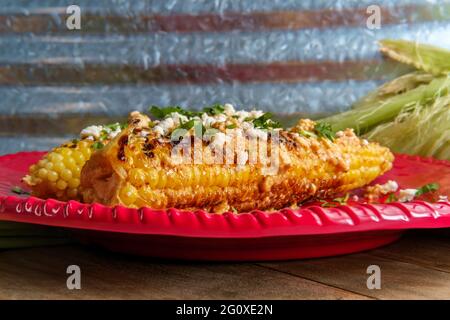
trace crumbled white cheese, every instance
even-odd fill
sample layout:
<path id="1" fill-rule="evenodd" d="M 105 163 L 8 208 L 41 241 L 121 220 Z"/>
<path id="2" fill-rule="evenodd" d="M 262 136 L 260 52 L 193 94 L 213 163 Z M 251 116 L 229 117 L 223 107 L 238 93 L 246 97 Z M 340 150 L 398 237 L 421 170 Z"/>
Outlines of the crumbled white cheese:
<path id="1" fill-rule="evenodd" d="M 254 128 L 254 127 L 253 123 L 249 122 L 243 122 L 240 127 L 243 129 L 241 130 L 247 131 Z"/>
<path id="2" fill-rule="evenodd" d="M 227 116 L 231 116 L 235 114 L 235 110 L 233 105 L 232 104 L 226 103 L 224 106 L 224 112 Z"/>
<path id="3" fill-rule="evenodd" d="M 170 117 L 173 121 L 175 125 L 180 125 L 180 124 L 188 121 L 189 120 L 188 117 L 177 112 L 174 112 L 170 114 Z"/>
<path id="4" fill-rule="evenodd" d="M 246 111 L 238 111 L 234 114 L 238 117 L 238 120 L 239 122 L 243 122 L 246 118 L 250 117 L 250 113 Z"/>
<path id="5" fill-rule="evenodd" d="M 202 122 L 203 126 L 207 127 L 211 127 L 216 121 L 216 119 L 214 117 L 210 116 L 206 113 L 203 113 L 201 117 L 202 118 Z"/>
<path id="6" fill-rule="evenodd" d="M 225 114 L 221 114 L 217 115 L 214 117 L 216 122 L 220 123 L 222 122 L 226 122 L 228 118 L 227 117 Z"/>
<path id="7" fill-rule="evenodd" d="M 223 113 L 212 115 L 205 112 L 200 115 L 192 117 L 187 117 L 175 111 L 163 119 L 154 121 L 155 125 L 152 130 L 162 136 L 166 136 L 167 135 L 178 126 L 191 120 L 199 120 L 206 129 L 215 127 L 215 124 L 236 125 L 236 128 L 229 131 L 240 131 L 248 137 L 256 137 L 262 139 L 267 139 L 267 132 L 258 128 L 255 128 L 252 121 L 243 121 L 247 118 L 254 119 L 264 116 L 264 112 L 260 110 L 246 111 L 235 111 L 233 104 L 225 103 Z M 214 144 L 219 144 L 223 139 L 223 137 L 219 136 Z"/>
<path id="8" fill-rule="evenodd" d="M 382 194 L 386 194 L 390 193 L 395 192 L 398 190 L 398 185 L 396 181 L 390 180 L 389 181 L 382 185 L 380 185 L 380 191 Z"/>
<path id="9" fill-rule="evenodd" d="M 246 131 L 246 135 L 251 138 L 258 138 L 262 140 L 267 140 L 267 138 L 268 136 L 266 131 L 256 128 L 251 128 L 247 130 Z"/>
<path id="10" fill-rule="evenodd" d="M 154 128 L 153 126 L 153 131 L 154 131 L 160 135 L 164 135 L 165 131 L 164 130 L 161 126 L 157 125 Z"/>
<path id="11" fill-rule="evenodd" d="M 440 195 L 439 198 L 438 202 L 448 202 L 448 196 Z"/>
<path id="12" fill-rule="evenodd" d="M 153 123 L 157 124 L 153 127 L 153 131 L 157 132 L 160 135 L 165 136 L 169 134 L 174 128 L 188 121 L 190 119 L 189 118 L 177 112 L 174 112 L 170 114 L 165 118 L 159 121 L 157 120 Z"/>
<path id="13" fill-rule="evenodd" d="M 210 145 L 210 147 L 215 148 L 223 148 L 224 143 L 232 141 L 230 136 L 226 134 L 221 132 L 217 132 L 213 137 L 213 139 Z"/>
<path id="14" fill-rule="evenodd" d="M 362 144 L 363 146 L 367 146 L 369 144 L 368 140 L 364 139 L 362 139 Z"/>
<path id="15" fill-rule="evenodd" d="M 249 157 L 248 152 L 244 151 L 243 153 L 242 151 L 237 153 L 237 165 L 240 166 L 244 166 L 247 162 Z"/>
<path id="16" fill-rule="evenodd" d="M 149 133 L 148 131 L 141 131 L 140 133 L 139 131 L 139 136 L 142 137 L 146 137 L 150 134 Z"/>
<path id="17" fill-rule="evenodd" d="M 81 138 L 92 138 L 96 139 L 99 138 L 103 129 L 103 126 L 91 125 L 93 126 L 89 126 L 83 129 L 80 134 Z"/>
<path id="18" fill-rule="evenodd" d="M 162 129 L 162 135 L 165 135 L 169 133 L 171 129 L 175 127 L 175 123 L 173 119 L 174 118 L 168 117 L 159 122 L 159 124 L 154 128 L 158 127 Z"/>
<path id="19" fill-rule="evenodd" d="M 107 128 L 108 135 L 108 139 L 112 140 L 113 139 L 119 134 L 122 130 L 119 124 L 117 124 L 117 126 L 115 130 L 110 130 L 112 129 Z"/>
<path id="20" fill-rule="evenodd" d="M 255 119 L 260 117 L 265 114 L 264 113 L 264 112 L 260 110 L 252 110 L 250 113 L 250 117 L 255 118 Z"/>
<path id="21" fill-rule="evenodd" d="M 401 189 L 399 192 L 399 202 L 405 202 L 412 201 L 414 198 L 417 191 L 417 189 Z"/>

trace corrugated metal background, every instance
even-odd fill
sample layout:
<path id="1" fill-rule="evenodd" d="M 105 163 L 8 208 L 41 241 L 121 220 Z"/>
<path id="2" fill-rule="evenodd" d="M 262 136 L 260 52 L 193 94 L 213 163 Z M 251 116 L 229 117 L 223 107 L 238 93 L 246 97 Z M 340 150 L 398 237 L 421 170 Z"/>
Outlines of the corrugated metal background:
<path id="1" fill-rule="evenodd" d="M 145 0 L 124 1 L 120 0 L 68 0 L 1 0 L 0 13 L 0 154 L 25 149 L 45 149 L 60 142 L 62 136 L 73 134 L 86 125 L 121 118 L 133 109 L 146 110 L 149 105 L 177 105 L 197 107 L 219 102 L 230 102 L 242 107 L 257 107 L 291 117 L 306 113 L 314 116 L 346 109 L 355 100 L 384 81 L 405 72 L 405 68 L 382 59 L 378 53 L 376 41 L 383 38 L 398 38 L 416 40 L 450 48 L 450 1 L 402 0 L 398 1 L 376 0 L 258 0 L 171 0 L 167 1 Z M 66 25 L 66 7 L 75 3 L 81 7 L 81 30 L 67 30 Z M 378 4 L 382 9 L 381 30 L 370 30 L 366 27 L 367 5 Z"/>

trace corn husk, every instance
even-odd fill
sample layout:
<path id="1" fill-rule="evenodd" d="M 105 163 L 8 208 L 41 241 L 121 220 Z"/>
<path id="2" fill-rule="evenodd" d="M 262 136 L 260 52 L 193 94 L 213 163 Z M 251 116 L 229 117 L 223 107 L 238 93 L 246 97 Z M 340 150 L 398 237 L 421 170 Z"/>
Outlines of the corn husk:
<path id="1" fill-rule="evenodd" d="M 435 99 L 425 106 L 413 106 L 405 107 L 393 121 L 378 126 L 364 135 L 366 138 L 372 141 L 376 141 L 387 146 L 395 152 L 425 156 L 431 156 L 441 159 L 450 159 L 450 96 L 446 95 Z"/>
<path id="2" fill-rule="evenodd" d="M 335 132 L 347 128 L 354 128 L 357 132 L 370 140 L 379 142 L 396 152 L 426 156 L 450 160 L 450 51 L 427 45 L 401 40 L 382 40 L 381 45 L 381 51 L 389 57 L 417 68 L 418 70 L 395 79 L 383 85 L 354 104 L 350 110 L 321 120 L 330 123 Z"/>
<path id="3" fill-rule="evenodd" d="M 358 134 L 363 134 L 371 130 L 375 127 L 381 124 L 392 121 L 401 113 L 404 108 L 409 108 L 412 106 L 420 107 L 421 105 L 425 105 L 432 101 L 437 97 L 446 95 L 449 91 L 450 87 L 450 83 L 446 77 L 439 77 L 426 84 L 421 84 L 415 88 L 399 94 L 395 94 L 384 97 L 378 99 L 372 98 L 370 102 L 363 103 L 358 107 L 339 114 L 322 119 L 320 121 L 331 123 L 333 131 L 338 131 L 347 128 L 354 128 Z"/>
<path id="4" fill-rule="evenodd" d="M 433 46 L 416 42 L 401 40 L 391 40 L 387 39 L 379 41 L 381 46 L 380 51 L 387 56 L 393 59 L 406 64 L 411 65 L 418 69 L 437 76 L 442 75 L 447 75 L 450 71 L 450 51 Z"/>

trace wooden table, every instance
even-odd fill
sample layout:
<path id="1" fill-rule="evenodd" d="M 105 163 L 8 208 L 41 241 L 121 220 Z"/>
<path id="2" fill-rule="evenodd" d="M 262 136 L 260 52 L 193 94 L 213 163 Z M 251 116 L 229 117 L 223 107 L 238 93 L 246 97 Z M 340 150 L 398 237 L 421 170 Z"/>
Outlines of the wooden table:
<path id="1" fill-rule="evenodd" d="M 450 238 L 444 232 L 424 231 L 406 234 L 399 242 L 376 250 L 346 256 L 298 261 L 253 263 L 205 263 L 162 261 L 120 255 L 77 245 L 11 250 L 0 251 L 0 299 L 7 299 L 140 299 L 401 299 L 405 298 L 420 299 L 450 299 Z M 81 267 L 81 290 L 68 290 L 66 286 L 66 267 L 74 264 Z M 366 285 L 368 265 L 378 265 L 381 269 L 381 289 L 369 290 Z"/>

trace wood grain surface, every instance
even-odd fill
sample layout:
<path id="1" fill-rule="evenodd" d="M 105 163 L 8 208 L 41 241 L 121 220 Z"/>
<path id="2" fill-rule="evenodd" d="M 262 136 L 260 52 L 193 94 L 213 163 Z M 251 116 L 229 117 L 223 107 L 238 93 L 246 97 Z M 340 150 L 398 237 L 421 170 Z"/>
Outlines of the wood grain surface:
<path id="1" fill-rule="evenodd" d="M 362 253 L 338 257 L 282 262 L 246 263 L 206 263 L 165 261 L 114 254 L 88 247 L 76 245 L 0 251 L 0 299 L 406 299 L 450 299 L 450 237 L 438 232 L 414 232 L 406 235 L 398 242 L 382 248 Z M 81 290 L 68 290 L 66 286 L 66 267 L 75 264 L 81 268 Z M 378 265 L 381 269 L 381 289 L 369 290 L 366 285 L 368 276 L 366 268 L 370 265 Z"/>

